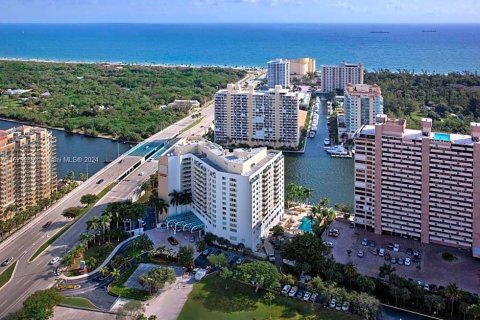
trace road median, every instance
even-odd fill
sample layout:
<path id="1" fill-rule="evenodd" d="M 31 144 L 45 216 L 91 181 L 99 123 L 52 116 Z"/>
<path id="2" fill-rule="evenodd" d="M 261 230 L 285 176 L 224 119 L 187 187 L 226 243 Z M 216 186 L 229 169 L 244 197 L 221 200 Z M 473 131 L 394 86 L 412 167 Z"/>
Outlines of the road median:
<path id="1" fill-rule="evenodd" d="M 11 279 L 14 273 L 17 263 L 17 261 L 16 261 L 11 265 L 4 271 L 0 274 L 0 289 L 8 283 Z"/>
<path id="2" fill-rule="evenodd" d="M 67 224 L 50 238 L 41 245 L 29 259 L 28 262 L 31 263 L 41 254 L 56 240 L 62 235 L 82 217 L 102 199 L 114 186 L 113 183 L 103 189 L 97 194 L 99 200 L 95 203 L 83 208 L 80 214 L 77 219 Z"/>

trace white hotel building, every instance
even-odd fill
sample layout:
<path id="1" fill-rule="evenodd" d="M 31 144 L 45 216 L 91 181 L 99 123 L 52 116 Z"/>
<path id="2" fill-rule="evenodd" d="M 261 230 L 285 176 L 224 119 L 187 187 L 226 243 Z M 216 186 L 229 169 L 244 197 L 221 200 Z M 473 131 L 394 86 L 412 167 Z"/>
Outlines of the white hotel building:
<path id="1" fill-rule="evenodd" d="M 262 238 L 267 236 L 271 227 L 279 223 L 284 213 L 284 159 L 281 152 L 269 150 L 265 147 L 250 149 L 235 149 L 232 153 L 216 144 L 202 138 L 192 137 L 185 139 L 175 146 L 173 152 L 161 157 L 159 161 L 159 197 L 170 202 L 168 194 L 174 191 L 185 191 L 192 194 L 192 202 L 187 210 L 202 222 L 205 231 L 227 239 L 235 244 L 242 243 L 248 248 L 256 251 L 262 247 Z M 168 219 L 175 219 L 186 231 L 194 225 L 181 222 L 182 218 L 192 222 L 191 216 L 178 213 L 174 206 L 169 206 Z"/>
<path id="2" fill-rule="evenodd" d="M 290 87 L 290 61 L 286 59 L 277 59 L 267 62 L 267 76 L 268 88 L 274 88 L 278 85 L 285 89 Z"/>
<path id="3" fill-rule="evenodd" d="M 357 84 L 364 84 L 364 67 L 361 63 L 353 64 L 344 62 L 338 65 L 321 65 L 321 92 L 332 92 L 338 89 L 345 89 L 348 83 Z"/>
<path id="4" fill-rule="evenodd" d="M 245 90 L 240 89 L 237 85 L 229 84 L 226 89 L 218 91 L 215 95 L 215 143 L 230 145 L 245 144 L 251 146 L 267 146 L 276 148 L 283 147 L 297 147 L 299 143 L 299 131 L 298 118 L 299 100 L 297 95 L 278 85 L 274 88 L 264 92 L 255 91 L 252 85 Z"/>

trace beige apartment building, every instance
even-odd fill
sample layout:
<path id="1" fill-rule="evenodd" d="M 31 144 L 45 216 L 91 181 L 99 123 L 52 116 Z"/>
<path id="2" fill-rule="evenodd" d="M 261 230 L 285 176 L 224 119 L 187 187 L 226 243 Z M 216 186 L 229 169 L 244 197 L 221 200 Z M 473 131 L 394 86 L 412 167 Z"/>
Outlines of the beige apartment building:
<path id="1" fill-rule="evenodd" d="M 0 130 L 0 214 L 4 213 L 6 208 L 10 206 L 15 206 L 20 210 L 33 205 L 37 204 L 40 199 L 47 198 L 56 190 L 57 179 L 55 158 L 56 152 L 56 140 L 52 133 L 46 129 L 26 126 L 21 126 L 6 130 Z"/>
<path id="2" fill-rule="evenodd" d="M 315 73 L 316 71 L 316 60 L 313 58 L 300 58 L 298 59 L 293 59 L 289 60 L 290 64 L 290 76 L 304 76 L 310 73 Z"/>
<path id="3" fill-rule="evenodd" d="M 356 146 L 355 161 L 355 221 L 378 234 L 386 233 L 420 240 L 424 243 L 434 243 L 448 246 L 471 249 L 474 257 L 480 257 L 480 123 L 471 123 L 471 135 L 432 133 L 432 119 L 423 118 L 421 130 L 406 129 L 406 120 L 389 120 L 384 114 L 376 117 L 376 124 L 363 126 L 357 133 L 355 139 Z"/>
<path id="4" fill-rule="evenodd" d="M 298 118 L 299 100 L 296 94 L 278 86 L 265 92 L 255 91 L 251 85 L 245 90 L 241 90 L 237 85 L 229 84 L 226 89 L 218 91 L 215 96 L 215 142 L 221 144 L 235 145 L 244 144 L 250 146 L 267 146 L 276 148 L 289 147 L 296 148 L 299 143 L 299 133 Z"/>
<path id="5" fill-rule="evenodd" d="M 173 223 L 169 226 L 193 232 L 201 229 L 227 239 L 236 244 L 241 243 L 255 251 L 261 248 L 262 240 L 268 235 L 270 228 L 279 223 L 284 214 L 284 159 L 282 153 L 278 151 L 269 150 L 265 147 L 255 148 L 238 148 L 231 152 L 214 143 L 199 137 L 189 137 L 179 142 L 169 154 L 162 156 L 159 160 L 159 179 L 158 183 L 159 197 L 170 202 L 169 194 L 175 191 L 192 193 L 192 203 L 180 209 L 173 206 L 169 206 L 167 221 Z"/>
<path id="6" fill-rule="evenodd" d="M 359 129 L 363 125 L 371 125 L 375 123 L 375 116 L 378 114 L 383 114 L 383 98 L 381 94 L 381 89 L 378 85 L 356 84 L 352 84 L 348 83 L 344 91 L 344 102 L 343 106 L 345 113 L 345 123 L 348 135 L 351 135 Z"/>
<path id="7" fill-rule="evenodd" d="M 364 84 L 364 67 L 361 63 L 353 64 L 344 62 L 338 65 L 321 65 L 321 91 L 326 92 L 332 92 L 338 89 L 345 89 L 348 83 L 355 84 Z"/>

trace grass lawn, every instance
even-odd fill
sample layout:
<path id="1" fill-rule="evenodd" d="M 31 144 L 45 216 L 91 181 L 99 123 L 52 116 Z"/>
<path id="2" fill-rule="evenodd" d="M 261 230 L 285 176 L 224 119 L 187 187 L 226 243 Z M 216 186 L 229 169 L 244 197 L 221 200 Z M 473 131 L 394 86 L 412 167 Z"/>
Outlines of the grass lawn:
<path id="1" fill-rule="evenodd" d="M 17 261 L 14 262 L 14 263 L 7 268 L 0 274 L 0 288 L 1 288 L 9 281 L 12 276 L 14 270 L 17 263 Z"/>
<path id="2" fill-rule="evenodd" d="M 280 319 L 301 319 L 342 320 L 348 320 L 361 319 L 351 314 L 347 314 L 342 312 L 329 310 L 317 305 L 278 295 L 270 307 L 263 302 L 264 292 L 255 293 L 253 288 L 233 281 L 229 281 L 228 290 L 225 290 L 225 284 L 224 280 L 217 276 L 213 275 L 205 278 L 199 283 L 195 284 L 193 290 L 190 294 L 187 301 L 180 314 L 178 320 L 187 320 L 191 319 L 202 320 L 207 320 L 214 319 L 223 320 Z"/>
<path id="3" fill-rule="evenodd" d="M 85 298 L 81 297 L 64 297 L 61 303 L 61 305 L 67 306 L 78 307 L 86 308 L 91 309 L 97 309 L 95 305 L 89 300 Z"/>
<path id="4" fill-rule="evenodd" d="M 147 301 L 150 297 L 150 293 L 147 291 L 140 290 L 133 288 L 126 287 L 123 285 L 138 267 L 138 263 L 128 269 L 116 280 L 112 283 L 109 289 L 109 292 L 117 296 L 124 298 L 132 299 L 142 301 Z"/>

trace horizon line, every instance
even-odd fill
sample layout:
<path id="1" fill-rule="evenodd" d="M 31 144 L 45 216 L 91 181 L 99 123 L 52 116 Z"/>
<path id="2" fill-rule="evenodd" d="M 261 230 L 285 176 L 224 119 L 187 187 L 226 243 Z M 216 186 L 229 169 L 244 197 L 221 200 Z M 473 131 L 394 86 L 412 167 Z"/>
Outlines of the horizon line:
<path id="1" fill-rule="evenodd" d="M 247 25 L 260 24 L 265 25 L 280 24 L 313 25 L 330 25 L 334 24 L 343 25 L 417 25 L 421 24 L 440 25 L 478 25 L 480 22 L 0 22 L 0 25 L 27 24 L 50 24 L 54 25 L 59 24 L 67 24 L 71 25 L 78 24 L 130 24 L 147 25 L 158 24 L 156 25 L 164 24 L 162 25 L 171 24 L 184 25 L 207 24 L 240 24 Z"/>

